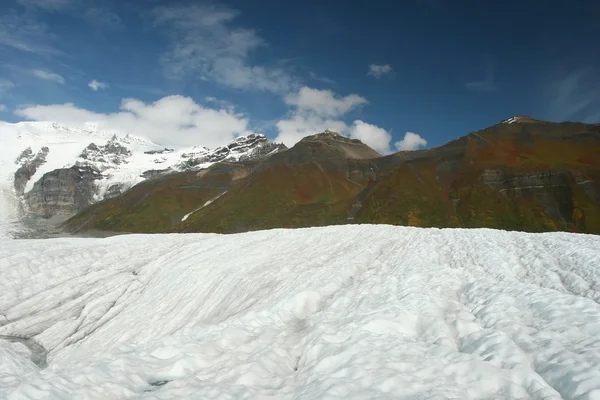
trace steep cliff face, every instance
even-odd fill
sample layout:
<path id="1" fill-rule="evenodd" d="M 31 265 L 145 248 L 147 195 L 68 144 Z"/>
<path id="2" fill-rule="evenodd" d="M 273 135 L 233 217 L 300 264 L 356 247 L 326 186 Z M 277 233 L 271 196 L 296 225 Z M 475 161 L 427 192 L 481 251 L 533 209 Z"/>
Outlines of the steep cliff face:
<path id="1" fill-rule="evenodd" d="M 211 151 L 207 147 L 196 148 L 191 152 L 182 154 L 183 161 L 179 164 L 179 168 L 183 170 L 188 170 L 208 163 L 227 162 L 241 162 L 259 160 L 273 154 L 287 149 L 286 145 L 280 144 L 272 143 L 262 134 L 251 134 L 236 139 L 224 146 L 219 147 Z"/>
<path id="2" fill-rule="evenodd" d="M 40 166 L 46 162 L 46 158 L 49 152 L 49 148 L 44 146 L 39 150 L 34 157 L 31 147 L 29 147 L 20 154 L 15 163 L 20 165 L 14 175 L 14 187 L 17 195 L 19 196 L 23 195 L 27 183 L 35 174 Z"/>
<path id="3" fill-rule="evenodd" d="M 99 146 L 94 143 L 90 143 L 82 152 L 79 156 L 80 158 L 79 163 L 86 164 L 86 163 L 105 166 L 106 164 L 119 165 L 124 163 L 128 163 L 128 158 L 132 157 L 132 153 L 128 148 L 121 144 L 116 136 L 114 136 L 104 145 Z"/>
<path id="4" fill-rule="evenodd" d="M 60 169 L 54 170 L 43 175 L 43 177 L 35 183 L 33 189 L 25 195 L 26 202 L 30 210 L 35 214 L 46 217 L 57 216 L 70 216 L 83 209 L 93 203 L 96 187 L 93 183 L 97 180 L 102 179 L 101 173 L 95 168 L 88 166 L 74 166 L 70 168 Z"/>

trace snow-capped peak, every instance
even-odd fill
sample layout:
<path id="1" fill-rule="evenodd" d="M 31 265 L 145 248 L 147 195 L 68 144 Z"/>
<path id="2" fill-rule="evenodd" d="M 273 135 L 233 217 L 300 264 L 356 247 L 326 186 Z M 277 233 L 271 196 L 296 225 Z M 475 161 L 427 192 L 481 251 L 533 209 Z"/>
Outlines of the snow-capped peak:
<path id="1" fill-rule="evenodd" d="M 178 149 L 166 148 L 151 141 L 122 132 L 102 130 L 92 123 L 76 127 L 69 127 L 53 122 L 29 122 L 8 123 L 0 121 L 0 183 L 3 195 L 14 192 L 26 199 L 36 183 L 47 173 L 60 169 L 68 169 L 72 167 L 84 167 L 93 170 L 95 193 L 90 202 L 102 200 L 108 193 L 112 195 L 119 194 L 150 176 L 162 173 L 201 169 L 221 161 L 243 161 L 264 158 L 286 147 L 270 143 L 263 134 L 253 134 L 237 137 L 229 143 L 213 150 L 199 146 Z M 67 183 L 62 186 L 78 186 L 73 182 Z M 46 187 L 35 190 L 51 190 Z M 45 193 L 40 198 L 48 198 Z"/>
<path id="2" fill-rule="evenodd" d="M 507 124 L 522 123 L 529 123 L 538 122 L 538 120 L 528 116 L 514 116 L 509 118 L 502 121 L 501 123 Z"/>

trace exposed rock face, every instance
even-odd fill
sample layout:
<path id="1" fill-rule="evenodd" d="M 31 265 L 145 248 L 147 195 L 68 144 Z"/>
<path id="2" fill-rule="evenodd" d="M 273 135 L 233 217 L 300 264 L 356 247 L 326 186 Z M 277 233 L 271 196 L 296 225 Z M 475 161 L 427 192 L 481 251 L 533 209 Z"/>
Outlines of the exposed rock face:
<path id="1" fill-rule="evenodd" d="M 173 149 L 165 148 L 161 150 L 155 150 L 145 151 L 144 154 L 154 155 L 157 154 L 162 154 L 171 153 L 175 150 Z"/>
<path id="2" fill-rule="evenodd" d="M 80 158 L 84 160 L 79 162 L 80 165 L 89 163 L 102 164 L 111 163 L 115 165 L 119 165 L 123 163 L 128 163 L 127 159 L 131 156 L 131 152 L 124 146 L 120 144 L 115 136 L 104 145 L 102 146 L 98 146 L 92 142 L 80 153 Z"/>
<path id="3" fill-rule="evenodd" d="M 251 161 L 263 158 L 272 153 L 276 153 L 287 149 L 286 145 L 272 143 L 262 134 L 251 134 L 236 139 L 227 145 L 218 148 L 212 151 L 206 148 L 199 148 L 199 152 L 189 153 L 181 156 L 187 159 L 181 163 L 180 168 L 187 169 L 206 163 L 224 162 Z"/>
<path id="4" fill-rule="evenodd" d="M 25 199 L 31 211 L 38 215 L 49 217 L 57 215 L 70 216 L 83 209 L 93 203 L 94 194 L 96 189 L 94 182 L 103 177 L 98 170 L 90 166 L 74 166 L 70 168 L 57 169 L 46 174 L 38 181 L 34 185 L 33 189 L 25 195 Z"/>
<path id="5" fill-rule="evenodd" d="M 33 158 L 33 153 L 31 147 L 29 147 L 21 153 L 21 154 L 14 163 L 21 164 L 21 165 L 14 175 L 14 185 L 17 195 L 23 195 L 27 183 L 36 172 L 39 167 L 46 162 L 46 158 L 49 152 L 49 147 L 42 147 L 40 151 Z"/>
<path id="6" fill-rule="evenodd" d="M 123 192 L 123 185 L 115 184 L 109 187 L 106 191 L 104 195 L 104 199 L 116 197 L 122 194 Z"/>
<path id="7" fill-rule="evenodd" d="M 26 161 L 29 161 L 33 155 L 33 152 L 31 147 L 29 147 L 22 151 L 22 152 L 17 158 L 15 161 L 15 164 L 21 164 Z"/>
<path id="8" fill-rule="evenodd" d="M 573 179 L 572 174 L 567 171 L 543 170 L 537 171 L 530 173 L 524 173 L 506 172 L 499 170 L 485 169 L 481 175 L 484 184 L 491 186 L 501 192 L 512 190 L 519 191 L 543 188 L 562 187 L 567 187 Z"/>
<path id="9" fill-rule="evenodd" d="M 574 207 L 571 186 L 574 181 L 573 175 L 570 171 L 543 170 L 527 173 L 504 172 L 499 170 L 493 170 L 485 169 L 481 177 L 485 185 L 491 186 L 501 193 L 513 192 L 517 198 L 530 197 L 535 197 L 543 207 L 548 216 L 554 220 L 561 220 L 567 223 L 571 223 Z"/>
<path id="10" fill-rule="evenodd" d="M 583 189 L 585 193 L 599 203 L 600 203 L 600 186 L 593 180 L 583 175 L 579 175 L 575 177 L 577 185 Z"/>
<path id="11" fill-rule="evenodd" d="M 144 171 L 141 175 L 144 179 L 150 179 L 167 174 L 172 171 L 169 169 L 162 169 L 158 170 L 156 169 L 151 169 L 153 170 L 148 170 Z"/>

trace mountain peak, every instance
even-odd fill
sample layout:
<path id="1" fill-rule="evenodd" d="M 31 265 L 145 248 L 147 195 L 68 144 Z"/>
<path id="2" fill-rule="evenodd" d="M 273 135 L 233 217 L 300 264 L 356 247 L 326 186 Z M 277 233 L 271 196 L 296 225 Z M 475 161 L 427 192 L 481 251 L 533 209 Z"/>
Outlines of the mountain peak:
<path id="1" fill-rule="evenodd" d="M 362 144 L 362 142 L 357 139 L 351 139 L 345 136 L 344 136 L 337 132 L 325 129 L 325 131 L 312 135 L 307 136 L 301 139 L 301 141 L 317 141 L 321 140 L 326 141 L 336 141 L 340 142 Z"/>
<path id="2" fill-rule="evenodd" d="M 509 124 L 520 123 L 532 123 L 545 122 L 529 116 L 514 116 L 509 118 L 502 121 L 501 123 Z"/>

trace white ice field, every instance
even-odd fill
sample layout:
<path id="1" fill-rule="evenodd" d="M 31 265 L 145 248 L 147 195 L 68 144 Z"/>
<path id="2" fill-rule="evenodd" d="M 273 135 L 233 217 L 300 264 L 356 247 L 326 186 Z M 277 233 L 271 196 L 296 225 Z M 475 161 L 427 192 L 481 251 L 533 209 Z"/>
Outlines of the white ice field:
<path id="1" fill-rule="evenodd" d="M 39 240 L 0 239 L 0 358 L 0 398 L 19 399 L 469 399 L 600 399 L 600 236 L 563 233 L 530 234 L 489 230 L 424 229 L 376 225 L 358 225 L 289 230 L 273 230 L 231 235 L 199 234 L 127 235 L 101 239 L 67 238 Z"/>

